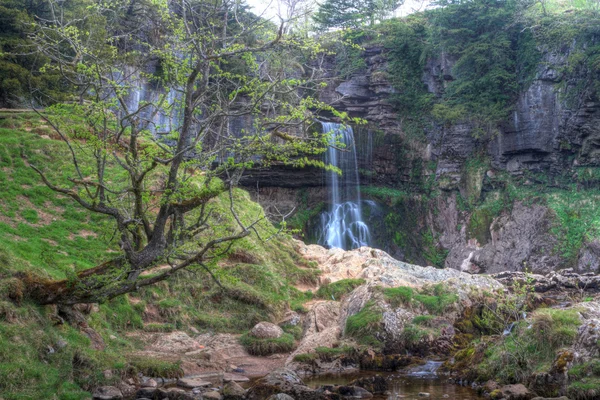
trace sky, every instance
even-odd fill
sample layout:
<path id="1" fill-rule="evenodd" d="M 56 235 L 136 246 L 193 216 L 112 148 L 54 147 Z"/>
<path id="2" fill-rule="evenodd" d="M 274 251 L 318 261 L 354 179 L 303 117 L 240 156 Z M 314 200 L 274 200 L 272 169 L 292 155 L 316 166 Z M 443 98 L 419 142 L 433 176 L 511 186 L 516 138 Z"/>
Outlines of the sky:
<path id="1" fill-rule="evenodd" d="M 278 4 L 278 0 L 245 0 L 253 9 L 253 12 L 258 15 L 261 15 L 266 18 L 273 18 L 274 22 L 278 22 L 277 16 Z M 399 9 L 394 12 L 394 16 L 398 17 L 407 15 L 416 11 L 422 11 L 429 4 L 430 0 L 405 0 L 404 4 Z"/>

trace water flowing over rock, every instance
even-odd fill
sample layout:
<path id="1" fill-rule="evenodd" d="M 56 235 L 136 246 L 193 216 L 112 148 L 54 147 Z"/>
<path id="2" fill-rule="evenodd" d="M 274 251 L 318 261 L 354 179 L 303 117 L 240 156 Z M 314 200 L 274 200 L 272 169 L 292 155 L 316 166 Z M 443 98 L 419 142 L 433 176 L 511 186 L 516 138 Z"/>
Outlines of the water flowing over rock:
<path id="1" fill-rule="evenodd" d="M 326 156 L 325 162 L 341 170 L 341 177 L 337 171 L 326 171 L 326 181 L 329 192 L 330 210 L 321 214 L 321 230 L 318 243 L 325 246 L 346 249 L 351 249 L 369 245 L 370 239 L 369 229 L 363 220 L 362 213 L 359 181 L 357 157 L 355 148 L 354 135 L 352 127 L 329 122 L 322 122 L 323 132 L 332 134 L 329 147 Z M 344 147 L 338 150 L 338 144 Z"/>
<path id="2" fill-rule="evenodd" d="M 409 376 L 425 377 L 433 377 L 437 376 L 437 371 L 441 366 L 444 362 L 428 360 L 425 364 L 411 369 L 407 372 Z"/>

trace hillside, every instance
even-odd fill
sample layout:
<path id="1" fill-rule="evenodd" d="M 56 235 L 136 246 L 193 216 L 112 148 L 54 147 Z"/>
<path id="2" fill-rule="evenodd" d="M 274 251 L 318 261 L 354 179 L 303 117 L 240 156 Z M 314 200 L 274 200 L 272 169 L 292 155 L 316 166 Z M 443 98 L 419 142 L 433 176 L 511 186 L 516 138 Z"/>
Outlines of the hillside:
<path id="1" fill-rule="evenodd" d="M 153 359 L 132 359 L 128 357 L 145 346 L 130 332 L 168 332 L 172 330 L 243 333 L 262 320 L 278 320 L 290 308 L 301 309 L 306 298 L 293 285 L 316 285 L 318 274 L 297 253 L 293 244 L 286 235 L 276 236 L 267 241 L 251 236 L 236 243 L 222 260 L 210 266 L 211 272 L 222 286 L 217 285 L 208 272 L 198 267 L 178 274 L 165 282 L 101 304 L 79 328 L 65 322 L 55 308 L 37 306 L 29 299 L 18 276 L 24 274 L 55 279 L 67 278 L 79 270 L 88 268 L 112 255 L 117 245 L 108 220 L 85 213 L 70 200 L 55 194 L 44 185 L 29 164 L 41 165 L 57 179 L 65 179 L 72 167 L 65 144 L 51 138 L 52 134 L 35 113 L 7 113 L 0 114 L 1 214 L 0 220 L 1 294 L 0 391 L 5 399 L 40 398 L 80 399 L 88 398 L 90 390 L 102 383 L 109 383 L 139 371 L 149 374 L 154 369 L 161 376 L 178 375 L 179 367 Z M 242 190 L 236 190 L 235 194 L 241 217 L 248 220 L 262 216 L 262 209 Z M 266 238 L 277 232 L 268 222 L 259 229 Z M 227 207 L 228 199 L 224 196 L 214 202 L 215 209 Z M 218 223 L 224 228 L 233 221 L 222 218 Z M 108 379 L 101 373 L 111 369 L 113 377 Z"/>

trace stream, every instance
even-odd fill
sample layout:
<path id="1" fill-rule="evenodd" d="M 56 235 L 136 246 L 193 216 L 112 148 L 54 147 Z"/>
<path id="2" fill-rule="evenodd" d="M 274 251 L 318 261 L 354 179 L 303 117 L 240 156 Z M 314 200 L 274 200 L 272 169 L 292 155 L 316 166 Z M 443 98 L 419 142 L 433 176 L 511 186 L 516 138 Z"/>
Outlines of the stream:
<path id="1" fill-rule="evenodd" d="M 390 395 L 377 395 L 372 398 L 379 400 L 414 399 L 421 399 L 428 398 L 434 400 L 442 399 L 457 400 L 478 400 L 484 398 L 478 395 L 474 390 L 469 387 L 465 387 L 450 383 L 446 377 L 440 377 L 433 375 L 426 376 L 413 374 L 409 375 L 387 372 L 381 372 L 361 371 L 356 373 L 336 375 L 324 375 L 303 379 L 306 384 L 311 387 L 316 388 L 326 385 L 345 385 L 356 379 L 376 375 L 384 376 L 389 382 Z M 428 393 L 429 397 L 419 396 L 420 393 Z"/>

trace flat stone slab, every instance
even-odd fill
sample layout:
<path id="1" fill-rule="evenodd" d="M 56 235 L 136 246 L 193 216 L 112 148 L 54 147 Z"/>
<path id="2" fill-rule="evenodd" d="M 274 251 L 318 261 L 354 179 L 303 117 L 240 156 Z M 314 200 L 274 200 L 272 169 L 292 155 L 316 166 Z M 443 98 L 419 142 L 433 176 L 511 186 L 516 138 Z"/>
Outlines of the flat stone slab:
<path id="1" fill-rule="evenodd" d="M 205 380 L 203 380 L 199 378 L 180 378 L 177 382 L 177 386 L 190 389 L 200 387 L 207 387 L 212 386 L 212 383 Z"/>
<path id="2" fill-rule="evenodd" d="M 225 382 L 229 382 L 233 381 L 234 382 L 248 382 L 249 378 L 245 376 L 229 373 L 224 373 L 223 376 L 223 381 Z"/>

